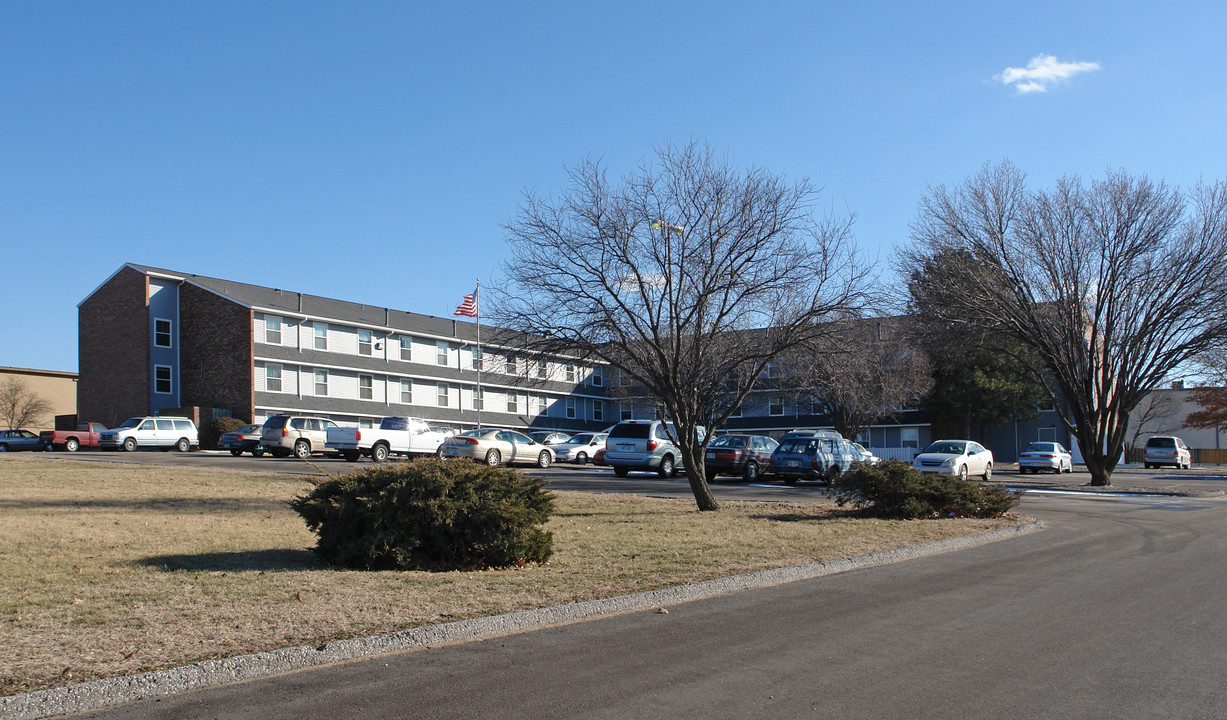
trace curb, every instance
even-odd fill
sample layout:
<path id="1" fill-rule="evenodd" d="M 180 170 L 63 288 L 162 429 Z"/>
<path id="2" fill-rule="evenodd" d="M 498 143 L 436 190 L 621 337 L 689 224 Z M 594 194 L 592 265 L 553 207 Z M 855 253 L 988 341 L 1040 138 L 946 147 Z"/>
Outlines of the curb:
<path id="1" fill-rule="evenodd" d="M 744 590 L 762 588 L 965 549 L 1038 532 L 1046 526 L 1038 518 L 1024 525 L 848 558 L 790 567 L 770 569 L 634 594 L 421 627 L 374 636 L 336 641 L 315 647 L 301 646 L 197 663 L 188 666 L 90 682 L 0 698 L 0 717 L 9 720 L 30 720 L 78 712 L 289 673 L 299 669 L 391 653 L 518 632 L 723 595 Z"/>

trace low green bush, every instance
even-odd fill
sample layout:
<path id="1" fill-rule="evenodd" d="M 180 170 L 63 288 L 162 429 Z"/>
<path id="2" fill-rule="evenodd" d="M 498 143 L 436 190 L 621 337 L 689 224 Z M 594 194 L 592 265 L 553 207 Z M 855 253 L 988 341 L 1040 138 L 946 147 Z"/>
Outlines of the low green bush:
<path id="1" fill-rule="evenodd" d="M 922 474 L 903 461 L 891 460 L 874 465 L 860 464 L 837 480 L 834 489 L 839 506 L 851 506 L 871 516 L 893 519 L 908 519 L 950 517 L 967 517 L 984 518 L 999 517 L 1018 504 L 1022 493 L 997 487 L 981 487 L 977 483 L 956 477 Z"/>
<path id="2" fill-rule="evenodd" d="M 223 434 L 235 431 L 248 424 L 240 419 L 232 417 L 220 417 L 202 425 L 198 433 L 198 445 L 201 450 L 216 450 L 218 441 Z"/>
<path id="3" fill-rule="evenodd" d="M 314 552 L 326 563 L 357 569 L 441 570 L 503 567 L 547 560 L 552 553 L 552 534 L 542 528 L 555 508 L 553 499 L 540 482 L 509 469 L 487 466 L 460 459 L 439 460 L 431 458 L 409 463 L 376 466 L 319 484 L 312 492 L 290 503 L 319 538 Z"/>

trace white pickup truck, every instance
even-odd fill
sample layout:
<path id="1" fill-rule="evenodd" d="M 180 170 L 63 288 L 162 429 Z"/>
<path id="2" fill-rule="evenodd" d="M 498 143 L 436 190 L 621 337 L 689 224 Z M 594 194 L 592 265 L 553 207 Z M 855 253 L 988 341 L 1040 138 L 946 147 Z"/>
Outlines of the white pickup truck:
<path id="1" fill-rule="evenodd" d="M 326 447 L 330 451 L 339 452 L 346 460 L 354 462 L 364 455 L 376 462 L 385 461 L 392 453 L 408 456 L 438 454 L 441 443 L 454 432 L 434 428 L 421 418 L 398 416 L 389 416 L 382 419 L 379 428 L 362 428 L 344 427 L 330 428 L 327 433 Z"/>

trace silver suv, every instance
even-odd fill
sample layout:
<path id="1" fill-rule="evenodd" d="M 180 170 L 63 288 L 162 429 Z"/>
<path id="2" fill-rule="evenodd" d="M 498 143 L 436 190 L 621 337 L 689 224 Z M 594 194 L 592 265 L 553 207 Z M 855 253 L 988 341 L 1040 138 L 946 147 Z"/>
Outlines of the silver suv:
<path id="1" fill-rule="evenodd" d="M 675 476 L 682 465 L 682 452 L 670 439 L 669 432 L 676 434 L 673 424 L 655 420 L 627 420 L 619 423 L 611 429 L 606 440 L 605 463 L 612 466 L 617 477 L 626 477 L 631 470 L 655 471 L 661 478 Z M 704 428 L 699 428 L 700 436 L 704 433 Z"/>
<path id="2" fill-rule="evenodd" d="M 1191 468 L 1191 452 L 1183 440 L 1177 436 L 1153 436 L 1147 440 L 1144 450 L 1144 465 L 1146 469 L 1157 468 L 1164 465 L 1173 465 L 1178 469 L 1186 469 Z"/>
<path id="3" fill-rule="evenodd" d="M 326 444 L 328 428 L 338 428 L 336 423 L 326 418 L 316 416 L 274 415 L 265 422 L 262 429 L 260 444 L 275 457 L 287 457 L 292 453 L 299 458 L 308 458 L 313 452 L 324 453 Z"/>

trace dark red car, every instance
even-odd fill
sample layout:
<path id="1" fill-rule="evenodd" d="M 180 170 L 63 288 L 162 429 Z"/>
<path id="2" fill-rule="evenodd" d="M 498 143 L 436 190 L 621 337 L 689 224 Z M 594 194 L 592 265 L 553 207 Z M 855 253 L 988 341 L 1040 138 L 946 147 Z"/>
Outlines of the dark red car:
<path id="1" fill-rule="evenodd" d="M 753 435 L 728 434 L 715 437 L 709 445 L 705 457 L 705 470 L 709 479 L 722 474 L 740 475 L 748 482 L 753 482 L 766 475 L 770 475 L 772 454 L 778 444 L 775 440 L 767 436 Z"/>

